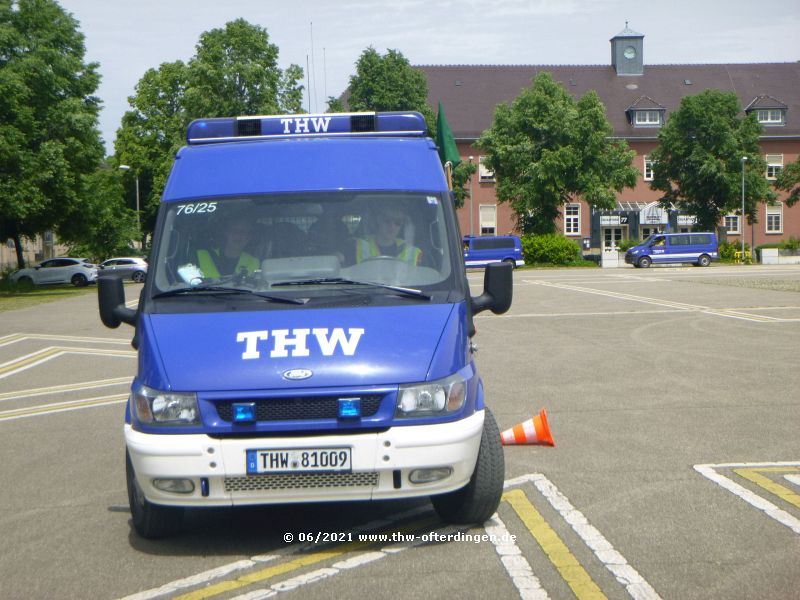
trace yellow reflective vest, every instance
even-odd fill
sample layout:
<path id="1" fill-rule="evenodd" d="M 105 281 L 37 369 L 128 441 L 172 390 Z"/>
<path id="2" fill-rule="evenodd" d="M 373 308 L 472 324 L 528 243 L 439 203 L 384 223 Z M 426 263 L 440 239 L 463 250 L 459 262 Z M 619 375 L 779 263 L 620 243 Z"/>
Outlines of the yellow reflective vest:
<path id="1" fill-rule="evenodd" d="M 210 251 L 202 249 L 197 251 L 198 265 L 204 276 L 205 277 L 218 278 L 221 276 L 213 257 L 218 257 L 220 252 L 218 248 Z M 234 274 L 240 273 L 243 268 L 249 275 L 260 268 L 260 261 L 255 257 L 245 252 L 242 252 L 234 270 Z"/>
<path id="2" fill-rule="evenodd" d="M 393 256 L 401 261 L 415 265 L 419 264 L 422 252 L 419 248 L 406 244 L 404 240 L 396 238 L 395 243 L 398 252 Z M 374 237 L 366 239 L 358 239 L 356 249 L 356 262 L 359 263 L 366 259 L 373 257 L 380 256 L 381 252 Z"/>

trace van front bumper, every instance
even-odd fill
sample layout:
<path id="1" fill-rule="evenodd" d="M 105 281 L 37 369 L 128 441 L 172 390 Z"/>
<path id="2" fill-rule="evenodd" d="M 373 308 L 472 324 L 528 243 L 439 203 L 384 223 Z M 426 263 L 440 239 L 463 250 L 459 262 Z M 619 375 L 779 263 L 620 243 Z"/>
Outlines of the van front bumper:
<path id="1" fill-rule="evenodd" d="M 204 434 L 147 434 L 136 431 L 127 423 L 124 430 L 127 449 L 139 483 L 147 500 L 155 504 L 178 506 L 219 506 L 407 498 L 434 495 L 459 489 L 468 483 L 476 463 L 483 428 L 484 414 L 483 409 L 462 420 L 434 425 L 393 427 L 382 433 L 255 438 L 213 438 Z M 246 471 L 246 451 L 262 449 L 300 449 L 346 447 L 352 448 L 352 471 L 345 473 L 286 473 L 249 476 Z M 430 483 L 412 483 L 408 477 L 414 470 L 441 467 L 452 469 L 450 475 Z M 194 490 L 189 493 L 166 492 L 153 486 L 153 480 L 186 479 L 193 481 Z"/>

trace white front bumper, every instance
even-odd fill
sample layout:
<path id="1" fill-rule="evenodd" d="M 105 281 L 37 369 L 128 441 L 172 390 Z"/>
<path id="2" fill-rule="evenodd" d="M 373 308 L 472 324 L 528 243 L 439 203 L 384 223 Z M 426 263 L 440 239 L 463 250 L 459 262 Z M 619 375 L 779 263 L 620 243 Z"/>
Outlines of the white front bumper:
<path id="1" fill-rule="evenodd" d="M 216 439 L 203 434 L 179 435 L 147 434 L 135 431 L 126 423 L 124 430 L 127 448 L 139 483 L 147 499 L 156 504 L 187 506 L 213 506 L 405 498 L 432 495 L 459 489 L 468 483 L 476 462 L 483 428 L 484 414 L 482 410 L 469 417 L 452 423 L 420 426 L 398 426 L 381 433 L 293 437 L 239 438 Z M 352 473 L 253 475 L 246 474 L 246 451 L 254 449 L 280 449 L 338 447 L 352 447 Z M 440 481 L 424 484 L 412 484 L 408 477 L 411 470 L 430 467 L 451 467 L 453 474 Z M 186 494 L 168 493 L 153 487 L 152 479 L 179 478 L 191 479 L 195 485 L 194 493 Z M 208 479 L 208 496 L 202 496 L 201 481 Z"/>

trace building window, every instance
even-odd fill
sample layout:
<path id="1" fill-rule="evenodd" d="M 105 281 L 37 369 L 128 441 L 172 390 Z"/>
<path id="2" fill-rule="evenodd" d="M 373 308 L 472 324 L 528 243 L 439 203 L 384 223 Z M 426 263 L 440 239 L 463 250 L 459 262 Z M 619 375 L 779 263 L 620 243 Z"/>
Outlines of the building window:
<path id="1" fill-rule="evenodd" d="M 737 215 L 725 215 L 725 226 L 727 233 L 736 234 L 741 233 L 740 228 L 740 217 Z"/>
<path id="2" fill-rule="evenodd" d="M 480 155 L 478 169 L 480 182 L 495 182 L 494 172 L 486 167 L 485 162 L 486 157 Z"/>
<path id="3" fill-rule="evenodd" d="M 766 157 L 767 167 L 766 174 L 766 178 L 770 180 L 775 180 L 783 167 L 783 154 L 767 154 Z"/>
<path id="4" fill-rule="evenodd" d="M 479 215 L 480 235 L 496 235 L 496 205 L 479 205 Z"/>
<path id="5" fill-rule="evenodd" d="M 661 111 L 657 110 L 636 110 L 634 122 L 636 126 L 660 126 L 662 121 L 661 116 Z"/>
<path id="6" fill-rule="evenodd" d="M 652 181 L 654 177 L 654 173 L 653 168 L 654 163 L 652 159 L 648 156 L 643 156 L 644 164 L 643 179 L 646 181 Z"/>
<path id="7" fill-rule="evenodd" d="M 641 235 L 642 239 L 646 239 L 653 235 L 660 233 L 661 231 L 659 227 L 641 227 Z"/>
<path id="8" fill-rule="evenodd" d="M 759 123 L 770 125 L 780 125 L 784 124 L 784 111 L 780 109 L 757 109 L 757 119 Z"/>
<path id="9" fill-rule="evenodd" d="M 566 204 L 564 212 L 565 235 L 580 235 L 581 231 L 580 222 L 580 204 L 575 203 L 573 204 Z"/>
<path id="10" fill-rule="evenodd" d="M 782 221 L 783 203 L 778 201 L 775 205 L 766 205 L 766 233 L 782 233 Z"/>

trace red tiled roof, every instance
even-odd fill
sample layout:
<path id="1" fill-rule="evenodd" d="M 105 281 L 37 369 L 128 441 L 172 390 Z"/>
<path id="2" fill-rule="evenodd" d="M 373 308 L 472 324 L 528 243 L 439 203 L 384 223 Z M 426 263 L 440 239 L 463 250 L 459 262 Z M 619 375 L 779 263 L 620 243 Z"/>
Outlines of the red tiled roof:
<path id="1" fill-rule="evenodd" d="M 764 127 L 763 136 L 800 137 L 800 62 L 788 63 L 645 65 L 643 76 L 617 76 L 611 65 L 494 65 L 424 65 L 415 67 L 428 75 L 428 103 L 434 107 L 441 100 L 449 123 L 456 139 L 473 140 L 491 125 L 495 105 L 513 100 L 525 88 L 530 86 L 533 78 L 541 71 L 549 71 L 569 92 L 578 97 L 594 89 L 606 107 L 606 114 L 616 136 L 631 139 L 654 138 L 657 132 L 655 128 L 636 128 L 629 123 L 625 111 L 644 96 L 666 109 L 666 117 L 679 108 L 682 97 L 710 89 L 736 92 L 743 110 L 760 96 L 768 96 L 787 108 L 785 126 Z"/>

